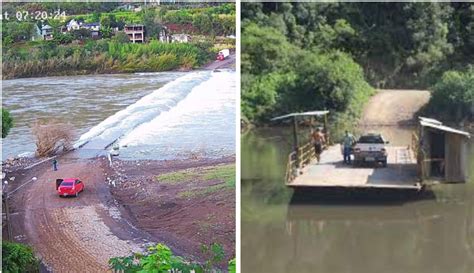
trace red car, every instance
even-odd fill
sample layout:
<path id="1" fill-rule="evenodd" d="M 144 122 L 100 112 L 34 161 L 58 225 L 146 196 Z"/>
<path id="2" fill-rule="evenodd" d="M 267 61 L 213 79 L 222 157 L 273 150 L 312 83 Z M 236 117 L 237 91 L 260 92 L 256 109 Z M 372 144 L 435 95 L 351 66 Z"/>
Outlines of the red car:
<path id="1" fill-rule="evenodd" d="M 84 183 L 80 180 L 77 178 L 68 178 L 66 179 L 57 179 L 56 182 L 56 189 L 60 197 L 61 196 L 79 196 L 79 192 L 80 194 L 84 189 Z"/>

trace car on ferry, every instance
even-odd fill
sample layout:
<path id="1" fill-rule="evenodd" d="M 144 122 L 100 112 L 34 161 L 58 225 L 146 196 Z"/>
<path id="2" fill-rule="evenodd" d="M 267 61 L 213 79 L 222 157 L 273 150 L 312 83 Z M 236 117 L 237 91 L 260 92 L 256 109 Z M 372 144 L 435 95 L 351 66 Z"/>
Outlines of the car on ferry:
<path id="1" fill-rule="evenodd" d="M 80 193 L 84 192 L 84 184 L 80 179 L 76 178 L 68 178 L 64 179 L 56 179 L 56 188 L 57 192 L 60 197 L 73 196 L 78 197 Z"/>
<path id="2" fill-rule="evenodd" d="M 385 140 L 381 134 L 370 133 L 372 134 L 361 135 L 359 139 L 355 144 L 353 148 L 354 162 L 354 166 L 358 166 L 364 163 L 375 163 L 373 164 L 381 163 L 383 167 L 387 167 L 387 159 L 388 155 L 386 145 L 390 143 Z"/>

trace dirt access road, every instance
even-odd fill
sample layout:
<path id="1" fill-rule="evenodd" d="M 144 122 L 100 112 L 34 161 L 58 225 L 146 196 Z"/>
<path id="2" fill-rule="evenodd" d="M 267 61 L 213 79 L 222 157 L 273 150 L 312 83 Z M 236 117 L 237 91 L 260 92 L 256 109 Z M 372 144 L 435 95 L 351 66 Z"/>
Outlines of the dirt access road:
<path id="1" fill-rule="evenodd" d="M 417 122 L 415 115 L 422 107 L 428 103 L 430 96 L 430 92 L 421 90 L 378 90 L 378 93 L 370 99 L 364 110 L 363 114 L 358 126 L 358 134 L 370 132 L 376 132 L 380 133 L 394 146 L 406 146 L 411 145 L 411 136 Z"/>
<path id="2" fill-rule="evenodd" d="M 412 121 L 416 112 L 429 101 L 430 95 L 430 91 L 416 90 L 378 90 L 378 93 L 370 99 L 369 103 L 365 107 L 361 121 L 362 126 L 374 125 L 379 126 L 395 126 L 400 125 L 405 122 L 408 123 Z"/>
<path id="3" fill-rule="evenodd" d="M 204 65 L 204 69 L 208 70 L 223 69 L 234 69 L 235 71 L 236 61 L 236 57 L 235 52 L 232 52 L 227 58 L 221 61 L 217 60 L 215 60 L 209 63 L 205 66 Z"/>
<path id="4" fill-rule="evenodd" d="M 16 177 L 12 189 L 36 176 L 38 180 L 29 184 L 14 194 L 11 199 L 13 234 L 15 241 L 31 244 L 50 272 L 108 272 L 108 260 L 112 257 L 129 255 L 133 252 L 144 252 L 146 247 L 160 242 L 166 244 L 177 254 L 193 261 L 204 262 L 208 257 L 200 251 L 201 244 L 220 243 L 226 252 L 226 261 L 217 266 L 224 269 L 228 260 L 235 256 L 235 188 L 225 187 L 221 179 L 213 177 L 208 179 L 197 173 L 233 165 L 236 158 L 182 160 L 170 161 L 121 161 L 116 159 L 111 167 L 106 158 L 76 159 L 66 156 L 59 159 L 59 171 L 53 172 L 50 161 L 26 171 L 22 170 L 9 174 Z M 85 182 L 85 190 L 79 197 L 61 198 L 55 193 L 55 178 L 79 178 Z M 184 171 L 188 174 L 188 180 L 169 183 L 157 183 L 157 175 Z"/>
<path id="5" fill-rule="evenodd" d="M 110 194 L 105 176 L 106 159 L 94 161 L 66 162 L 60 160 L 59 171 L 53 172 L 49 165 L 42 166 L 37 173 L 38 180 L 32 183 L 14 198 L 13 204 L 16 209 L 13 214 L 14 232 L 15 239 L 31 244 L 51 272 L 107 272 L 109 258 L 116 256 L 125 256 L 142 250 L 143 246 L 147 244 L 147 235 L 137 230 L 121 217 L 119 209 Z M 85 191 L 77 198 L 72 197 L 62 198 L 55 193 L 55 178 L 79 177 L 85 182 Z"/>

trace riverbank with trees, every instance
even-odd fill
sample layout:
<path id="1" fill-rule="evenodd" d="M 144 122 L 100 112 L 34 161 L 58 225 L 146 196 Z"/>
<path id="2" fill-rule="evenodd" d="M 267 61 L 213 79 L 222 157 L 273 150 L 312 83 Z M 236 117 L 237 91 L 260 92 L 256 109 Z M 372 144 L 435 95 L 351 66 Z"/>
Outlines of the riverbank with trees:
<path id="1" fill-rule="evenodd" d="M 235 4 L 228 3 L 175 6 L 151 6 L 135 5 L 131 7 L 114 5 L 94 5 L 95 10 L 88 7 L 91 3 L 74 3 L 38 4 L 26 3 L 7 6 L 7 10 L 26 10 L 31 14 L 43 10 L 64 10 L 64 15 L 41 21 L 19 21 L 14 18 L 9 21 L 4 21 L 2 32 L 3 57 L 3 79 L 45 76 L 110 73 L 153 72 L 175 70 L 187 70 L 198 68 L 214 59 L 217 52 L 224 48 L 235 48 L 235 8 Z M 144 43 L 132 44 L 124 30 L 124 26 L 138 23 L 144 27 Z M 88 28 L 71 29 L 67 24 L 72 20 L 84 25 L 96 24 L 100 29 L 98 34 Z M 189 37 L 185 41 L 173 42 L 168 38 L 175 34 Z M 45 26 L 51 27 L 51 36 L 45 36 L 39 34 Z"/>
<path id="2" fill-rule="evenodd" d="M 290 112 L 314 110 L 330 110 L 336 128 L 350 128 L 360 116 L 363 105 L 376 89 L 433 89 L 433 97 L 428 108 L 437 108 L 438 112 L 450 112 L 449 108 L 456 109 L 462 104 L 461 120 L 468 113 L 472 118 L 472 91 L 468 91 L 467 84 L 463 84 L 464 88 L 452 87 L 459 91 L 457 96 L 450 91 L 445 92 L 439 90 L 448 88 L 444 82 L 453 77 L 468 77 L 470 64 L 472 64 L 474 43 L 470 34 L 474 24 L 474 9 L 472 4 L 466 3 L 242 3 L 242 113 L 244 122 L 258 124 L 267 123 L 270 117 Z M 453 96 L 458 103 L 439 103 L 451 101 Z"/>

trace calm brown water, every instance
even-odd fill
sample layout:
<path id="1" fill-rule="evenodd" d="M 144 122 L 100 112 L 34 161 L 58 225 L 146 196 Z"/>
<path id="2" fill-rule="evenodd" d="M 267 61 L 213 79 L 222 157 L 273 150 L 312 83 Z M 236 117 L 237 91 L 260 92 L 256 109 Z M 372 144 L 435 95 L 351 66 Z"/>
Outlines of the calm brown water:
<path id="1" fill-rule="evenodd" d="M 348 199 L 346 194 L 333 193 L 331 199 L 317 193 L 301 195 L 285 187 L 283 179 L 287 155 L 291 146 L 291 134 L 280 129 L 261 129 L 245 134 L 241 139 L 242 155 L 242 272 L 317 272 L 326 273 L 349 272 L 354 273 L 385 272 L 411 272 L 415 273 L 450 272 L 469 273 L 474 271 L 474 171 L 469 182 L 465 184 L 439 185 L 422 195 L 408 198 L 397 196 L 389 201 L 374 200 L 370 201 L 364 200 L 365 196 Z M 471 163 L 474 163 L 474 148 L 470 145 Z"/>

